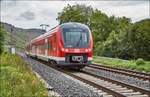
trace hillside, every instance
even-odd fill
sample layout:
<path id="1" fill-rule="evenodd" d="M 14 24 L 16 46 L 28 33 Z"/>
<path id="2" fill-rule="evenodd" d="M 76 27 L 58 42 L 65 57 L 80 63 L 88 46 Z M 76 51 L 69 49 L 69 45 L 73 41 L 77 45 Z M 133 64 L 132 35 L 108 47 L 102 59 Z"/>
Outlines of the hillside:
<path id="1" fill-rule="evenodd" d="M 27 42 L 36 37 L 42 34 L 43 32 L 44 34 L 44 30 L 38 29 L 27 29 L 19 28 L 7 23 L 0 22 L 1 24 L 4 28 L 6 32 L 9 32 L 4 36 L 6 36 L 5 39 L 5 45 L 8 45 L 12 43 L 18 50 L 23 50 L 26 43 Z M 11 40 L 10 36 L 11 37 L 12 34 L 12 40 Z M 11 31 L 12 29 L 12 33 Z"/>

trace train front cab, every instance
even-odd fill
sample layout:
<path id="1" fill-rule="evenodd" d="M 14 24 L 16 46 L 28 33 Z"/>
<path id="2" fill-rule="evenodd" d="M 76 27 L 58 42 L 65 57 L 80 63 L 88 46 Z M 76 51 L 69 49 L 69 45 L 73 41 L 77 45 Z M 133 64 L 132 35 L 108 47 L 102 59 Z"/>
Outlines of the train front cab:
<path id="1" fill-rule="evenodd" d="M 91 33 L 89 29 L 86 25 L 78 23 L 66 23 L 62 25 L 61 24 L 59 34 L 60 36 L 59 41 L 61 41 L 57 43 L 59 43 L 59 48 L 61 48 L 59 54 L 60 58 L 57 60 L 57 64 L 59 65 L 68 66 L 72 66 L 83 67 L 87 65 L 91 64 L 92 60 L 93 51 L 92 50 L 93 44 L 92 37 Z"/>

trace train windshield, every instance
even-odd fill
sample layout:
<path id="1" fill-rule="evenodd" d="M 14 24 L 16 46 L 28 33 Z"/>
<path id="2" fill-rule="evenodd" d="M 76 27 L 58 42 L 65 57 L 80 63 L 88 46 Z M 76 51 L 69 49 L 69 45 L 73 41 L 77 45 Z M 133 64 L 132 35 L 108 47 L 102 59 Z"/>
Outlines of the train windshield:
<path id="1" fill-rule="evenodd" d="M 81 28 L 63 28 L 63 35 L 64 43 L 64 47 L 69 48 L 88 48 L 89 46 L 89 30 L 84 28 L 85 29 Z"/>

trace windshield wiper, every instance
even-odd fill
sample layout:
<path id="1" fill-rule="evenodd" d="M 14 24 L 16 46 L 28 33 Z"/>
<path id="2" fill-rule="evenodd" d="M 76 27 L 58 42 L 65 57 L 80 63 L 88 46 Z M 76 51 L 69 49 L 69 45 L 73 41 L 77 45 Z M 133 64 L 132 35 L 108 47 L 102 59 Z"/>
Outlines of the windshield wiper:
<path id="1" fill-rule="evenodd" d="M 76 44 L 75 46 L 78 47 L 80 42 L 82 39 L 82 35 L 80 33 L 80 37 L 79 40 Z"/>

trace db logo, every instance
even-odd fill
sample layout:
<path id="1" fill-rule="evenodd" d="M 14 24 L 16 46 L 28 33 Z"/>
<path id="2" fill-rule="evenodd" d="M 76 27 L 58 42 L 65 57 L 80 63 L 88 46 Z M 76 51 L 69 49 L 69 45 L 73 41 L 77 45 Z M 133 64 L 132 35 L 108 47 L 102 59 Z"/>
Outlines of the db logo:
<path id="1" fill-rule="evenodd" d="M 80 49 L 74 49 L 74 52 L 80 52 Z"/>

